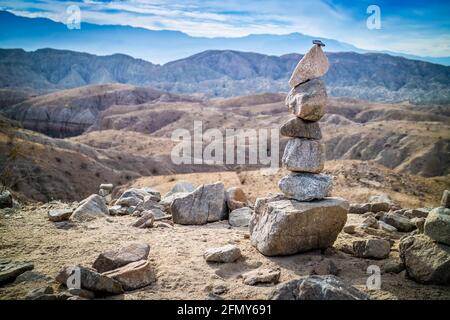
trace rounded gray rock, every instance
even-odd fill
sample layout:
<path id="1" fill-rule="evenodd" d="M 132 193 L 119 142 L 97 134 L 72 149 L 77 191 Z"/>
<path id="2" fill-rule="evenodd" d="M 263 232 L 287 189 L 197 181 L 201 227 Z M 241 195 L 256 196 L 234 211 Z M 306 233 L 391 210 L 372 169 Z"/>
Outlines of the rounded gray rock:
<path id="1" fill-rule="evenodd" d="M 304 173 L 294 173 L 284 177 L 279 181 L 278 185 L 280 189 L 287 197 L 300 201 L 310 201 L 316 199 L 322 199 L 326 197 L 331 190 L 332 184 L 332 177 L 327 175 Z"/>
<path id="2" fill-rule="evenodd" d="M 317 140 L 313 140 L 297 138 L 294 138 L 289 140 L 285 148 L 282 160 L 283 165 L 290 171 L 301 172 L 320 173 L 324 167 L 325 157 L 323 144 Z"/>
<path id="3" fill-rule="evenodd" d="M 289 110 L 296 116 L 304 120 L 315 121 L 319 121 L 326 112 L 327 96 L 325 84 L 323 80 L 319 79 L 314 79 L 298 86 L 292 89 L 291 90 L 286 98 L 285 102 Z"/>

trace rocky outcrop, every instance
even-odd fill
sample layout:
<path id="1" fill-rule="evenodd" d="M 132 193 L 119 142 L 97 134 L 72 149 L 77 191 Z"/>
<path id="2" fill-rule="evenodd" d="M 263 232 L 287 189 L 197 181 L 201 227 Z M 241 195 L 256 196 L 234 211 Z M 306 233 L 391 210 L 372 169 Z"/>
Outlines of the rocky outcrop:
<path id="1" fill-rule="evenodd" d="M 130 85 L 114 84 L 106 84 L 87 87 L 83 87 L 49 94 L 32 98 L 5 109 L 4 114 L 9 118 L 19 121 L 25 128 L 40 132 L 53 137 L 61 138 L 79 135 L 83 133 L 97 121 L 102 111 L 114 105 L 134 105 L 152 101 L 155 102 L 166 94 L 156 89 L 136 87 Z"/>

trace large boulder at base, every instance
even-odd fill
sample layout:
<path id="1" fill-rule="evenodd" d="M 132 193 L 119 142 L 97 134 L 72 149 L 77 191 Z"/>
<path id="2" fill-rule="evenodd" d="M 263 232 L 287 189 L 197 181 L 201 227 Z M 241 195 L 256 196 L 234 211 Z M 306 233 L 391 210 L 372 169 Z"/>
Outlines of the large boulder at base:
<path id="1" fill-rule="evenodd" d="M 34 269 L 34 265 L 31 263 L 18 262 L 14 262 L 9 260 L 0 260 L 0 285 L 6 284 L 7 283 L 12 282 L 20 275 L 24 273 L 33 269 Z"/>
<path id="2" fill-rule="evenodd" d="M 237 187 L 232 187 L 226 190 L 226 198 L 228 209 L 231 211 L 248 206 L 248 201 L 247 197 L 245 193 L 241 188 Z"/>
<path id="3" fill-rule="evenodd" d="M 229 244 L 231 245 L 226 245 L 222 247 L 214 248 L 207 249 L 204 254 L 204 258 L 207 262 L 230 263 L 235 261 L 241 257 L 241 252 L 239 248 L 239 247 Z"/>
<path id="4" fill-rule="evenodd" d="M 294 116 L 280 127 L 280 134 L 284 136 L 290 137 L 301 138 L 315 139 L 319 140 L 323 138 L 322 137 L 321 130 L 318 122 L 306 121 Z"/>
<path id="5" fill-rule="evenodd" d="M 110 271 L 103 273 L 103 275 L 114 279 L 121 283 L 123 289 L 127 291 L 134 290 L 147 286 L 154 282 L 156 279 L 156 275 L 149 261 L 143 260 L 130 263 L 120 268 Z"/>
<path id="6" fill-rule="evenodd" d="M 446 208 L 450 208 L 450 190 L 445 190 L 443 193 L 441 200 L 441 206 Z"/>
<path id="7" fill-rule="evenodd" d="M 55 277 L 56 281 L 70 288 L 72 284 L 69 278 L 71 276 L 75 277 L 79 276 L 79 284 L 76 280 L 72 282 L 81 286 L 75 289 L 85 289 L 94 292 L 99 295 L 102 294 L 106 295 L 109 294 L 119 294 L 123 293 L 123 288 L 120 282 L 116 280 L 109 277 L 103 275 L 90 268 L 82 266 L 74 266 L 65 268 Z"/>
<path id="8" fill-rule="evenodd" d="M 164 195 L 164 199 L 165 198 L 177 193 L 189 193 L 195 190 L 195 186 L 191 183 L 187 181 L 181 180 L 179 181 L 176 182 L 176 183 L 169 192 Z"/>
<path id="9" fill-rule="evenodd" d="M 369 300 L 369 297 L 363 292 L 350 285 L 333 275 L 327 275 L 323 276 L 315 275 L 306 277 L 297 280 L 293 280 L 279 285 L 273 290 L 269 296 L 269 299 L 274 300 Z"/>
<path id="10" fill-rule="evenodd" d="M 363 258 L 376 259 L 384 259 L 388 257 L 390 252 L 390 242 L 386 240 L 382 239 L 368 239 L 366 240 L 358 240 L 353 242 L 353 251 L 355 256 Z"/>
<path id="11" fill-rule="evenodd" d="M 50 209 L 48 213 L 48 219 L 53 222 L 58 222 L 65 221 L 69 219 L 73 212 L 73 209 Z"/>
<path id="12" fill-rule="evenodd" d="M 295 116 L 308 121 L 319 121 L 326 112 L 327 96 L 325 84 L 323 80 L 319 79 L 314 79 L 298 86 L 290 91 L 285 101 L 288 108 Z"/>
<path id="13" fill-rule="evenodd" d="M 427 236 L 419 233 L 418 235 L 408 236 L 401 239 L 399 247 L 400 256 L 406 268 L 407 273 L 409 277 L 420 283 L 431 284 L 450 285 L 450 246 L 437 243 Z"/>
<path id="14" fill-rule="evenodd" d="M 387 213 L 386 213 L 381 216 L 381 220 L 390 225 L 395 227 L 398 231 L 403 232 L 409 232 L 417 228 L 413 222 L 412 222 L 406 217 L 394 212 L 389 212 Z"/>
<path id="15" fill-rule="evenodd" d="M 300 172 L 320 173 L 324 167 L 325 157 L 323 144 L 320 141 L 307 139 L 293 138 L 288 141 L 286 145 L 282 159 L 282 163 L 289 171 Z"/>
<path id="16" fill-rule="evenodd" d="M 253 214 L 253 210 L 251 208 L 247 207 L 243 207 L 243 208 L 236 209 L 229 213 L 229 223 L 231 226 L 238 227 L 247 227 L 251 218 Z"/>
<path id="17" fill-rule="evenodd" d="M 0 209 L 13 207 L 13 198 L 11 193 L 7 190 L 0 193 Z"/>
<path id="18" fill-rule="evenodd" d="M 120 248 L 102 253 L 98 256 L 93 265 L 96 270 L 101 273 L 115 269 L 123 266 L 129 263 L 147 259 L 150 251 L 150 246 L 145 243 L 130 243 Z"/>
<path id="19" fill-rule="evenodd" d="M 442 207 L 439 207 L 432 210 L 429 214 L 425 221 L 424 228 L 424 233 L 437 242 L 445 244 L 450 246 L 450 209 Z"/>
<path id="20" fill-rule="evenodd" d="M 278 185 L 280 189 L 287 197 L 300 201 L 308 201 L 316 199 L 322 199 L 326 197 L 331 190 L 333 180 L 331 176 L 321 174 L 299 173 L 293 173 L 284 177 L 279 181 Z"/>
<path id="21" fill-rule="evenodd" d="M 269 256 L 284 255 L 288 255 L 315 249 L 323 249 L 332 246 L 338 235 L 347 221 L 348 202 L 341 198 L 326 198 L 322 200 L 309 202 L 301 202 L 294 200 L 284 200 L 269 202 L 259 207 L 252 217 L 250 224 L 251 243 L 263 254 Z"/>
<path id="22" fill-rule="evenodd" d="M 293 72 L 289 81 L 289 85 L 292 89 L 300 84 L 312 79 L 316 78 L 321 77 L 326 74 L 329 68 L 329 63 L 327 58 L 320 45 L 314 45 L 302 58 L 297 65 Z"/>
<path id="23" fill-rule="evenodd" d="M 81 222 L 86 221 L 90 221 L 99 217 L 105 217 L 109 214 L 109 210 L 105 202 L 104 198 L 99 195 L 95 194 L 83 200 L 78 207 L 73 213 L 70 218 L 72 220 Z"/>
<path id="24" fill-rule="evenodd" d="M 225 199 L 225 190 L 222 182 L 217 182 L 217 183 L 199 186 L 197 189 L 183 197 L 177 198 L 172 202 L 170 209 L 174 223 L 188 225 L 199 225 L 226 219 L 227 217 L 227 209 Z"/>

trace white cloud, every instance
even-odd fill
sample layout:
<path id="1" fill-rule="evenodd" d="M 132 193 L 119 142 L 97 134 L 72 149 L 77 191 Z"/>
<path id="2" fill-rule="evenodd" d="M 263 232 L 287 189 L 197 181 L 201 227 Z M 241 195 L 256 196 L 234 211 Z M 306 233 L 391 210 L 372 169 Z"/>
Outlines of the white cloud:
<path id="1" fill-rule="evenodd" d="M 296 32 L 322 37 L 331 38 L 350 43 L 365 49 L 398 51 L 423 55 L 450 55 L 448 34 L 434 34 L 414 25 L 406 26 L 407 20 L 393 18 L 384 20 L 382 30 L 369 31 L 365 26 L 365 12 L 359 12 L 360 8 L 347 8 L 330 4 L 330 0 L 304 0 L 300 1 L 260 0 L 230 0 L 226 1 L 204 0 L 129 0 L 105 2 L 92 0 L 86 0 L 74 3 L 80 5 L 83 21 L 101 24 L 119 24 L 158 30 L 163 29 L 182 31 L 192 36 L 220 37 L 236 37 L 251 34 L 284 34 Z M 66 16 L 65 10 L 72 2 L 44 0 L 37 3 L 26 1 L 0 1 L 0 5 L 18 14 L 31 17 L 44 17 L 63 22 Z"/>

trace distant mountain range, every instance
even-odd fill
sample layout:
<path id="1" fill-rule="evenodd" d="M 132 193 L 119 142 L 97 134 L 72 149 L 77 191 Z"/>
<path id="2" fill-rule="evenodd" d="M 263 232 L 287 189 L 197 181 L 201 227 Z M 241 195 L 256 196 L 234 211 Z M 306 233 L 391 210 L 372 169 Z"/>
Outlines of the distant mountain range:
<path id="1" fill-rule="evenodd" d="M 102 56 L 63 50 L 43 49 L 32 52 L 27 52 L 21 49 L 0 49 L 0 95 L 9 93 L 15 91 L 41 93 L 93 84 L 118 83 L 152 87 L 173 93 L 190 94 L 204 94 L 210 97 L 220 96 L 224 97 L 251 94 L 263 92 L 284 92 L 288 90 L 287 80 L 295 66 L 302 57 L 298 54 L 275 56 L 226 50 L 210 50 L 179 60 L 168 63 L 162 66 L 121 54 Z M 329 94 L 335 96 L 345 96 L 367 100 L 388 102 L 407 101 L 415 103 L 450 103 L 450 67 L 376 53 L 337 53 L 327 52 L 331 67 L 325 78 Z"/>
<path id="2" fill-rule="evenodd" d="M 304 53 L 311 47 L 311 41 L 317 37 L 296 33 L 281 35 L 263 34 L 232 38 L 216 38 L 192 37 L 182 32 L 163 30 L 159 31 L 118 25 L 99 25 L 87 23 L 81 23 L 81 30 L 69 30 L 66 25 L 44 18 L 30 18 L 18 16 L 6 11 L 0 11 L 0 48 L 21 48 L 27 50 L 50 48 L 79 51 L 100 55 L 109 55 L 117 53 L 121 53 L 156 63 L 164 63 L 186 57 L 207 50 L 229 50 L 253 52 L 276 56 L 292 53 Z M 331 52 L 354 52 L 363 53 L 368 51 L 337 40 L 320 38 L 326 43 L 326 51 Z M 384 52 L 393 55 L 440 64 L 450 65 L 450 57 L 435 58 L 431 57 L 422 57 L 393 52 Z"/>

